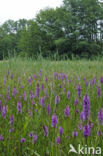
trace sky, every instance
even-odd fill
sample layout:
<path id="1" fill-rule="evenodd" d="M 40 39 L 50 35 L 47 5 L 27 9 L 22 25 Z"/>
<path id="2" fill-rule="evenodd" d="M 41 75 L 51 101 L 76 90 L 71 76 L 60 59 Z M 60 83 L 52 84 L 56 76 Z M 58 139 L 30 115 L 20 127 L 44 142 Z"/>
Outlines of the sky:
<path id="1" fill-rule="evenodd" d="M 60 6 L 62 4 L 62 0 L 0 0 L 0 24 L 1 24 L 7 20 L 9 19 L 16 20 L 24 18 L 29 19 L 31 19 L 35 17 L 35 16 L 39 11 L 39 10 L 47 7 L 51 7 L 55 8 L 56 6 Z"/>

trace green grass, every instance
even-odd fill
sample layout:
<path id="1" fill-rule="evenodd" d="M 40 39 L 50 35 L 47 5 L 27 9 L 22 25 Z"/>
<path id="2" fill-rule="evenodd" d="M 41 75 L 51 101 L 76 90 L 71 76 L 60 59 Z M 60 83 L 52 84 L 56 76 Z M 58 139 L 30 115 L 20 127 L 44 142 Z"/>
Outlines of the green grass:
<path id="1" fill-rule="evenodd" d="M 2 76 L 6 74 L 8 70 L 9 70 L 14 73 L 15 76 L 22 75 L 24 74 L 22 73 L 28 73 L 28 75 L 31 74 L 35 73 L 35 74 L 42 69 L 44 75 L 52 75 L 53 72 L 62 72 L 67 74 L 71 77 L 78 75 L 82 77 L 86 75 L 88 77 L 93 77 L 95 76 L 100 77 L 98 76 L 103 75 L 103 62 L 101 61 L 95 61 L 79 60 L 69 61 L 71 60 L 63 61 L 52 61 L 41 59 L 43 60 L 38 61 L 32 59 L 28 59 L 15 58 L 5 61 L 1 61 L 0 64 L 0 75 L 2 75 Z"/>

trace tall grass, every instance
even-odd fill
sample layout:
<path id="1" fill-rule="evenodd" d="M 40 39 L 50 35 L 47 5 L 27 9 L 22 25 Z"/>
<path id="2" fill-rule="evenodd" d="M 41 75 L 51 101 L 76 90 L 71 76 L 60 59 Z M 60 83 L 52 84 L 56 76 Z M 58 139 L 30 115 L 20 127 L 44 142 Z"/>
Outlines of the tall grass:
<path id="1" fill-rule="evenodd" d="M 45 76 L 46 75 L 51 74 L 55 71 L 56 72 L 64 72 L 71 76 L 76 75 L 84 76 L 87 75 L 88 77 L 92 75 L 93 77 L 94 75 L 98 77 L 98 76 L 103 75 L 103 65 L 102 60 L 99 59 L 99 58 L 95 60 L 84 60 L 86 59 L 78 60 L 75 59 L 71 60 L 58 60 L 52 61 L 48 58 L 49 59 L 44 59 L 43 57 L 39 55 L 37 59 L 31 58 L 25 58 L 27 57 L 22 58 L 18 56 L 18 57 L 9 58 L 8 60 L 4 60 L 0 62 L 0 75 L 5 75 L 7 72 L 9 70 L 15 74 L 21 74 L 21 75 L 26 72 L 26 73 L 30 74 L 31 73 L 36 73 L 42 69 Z"/>

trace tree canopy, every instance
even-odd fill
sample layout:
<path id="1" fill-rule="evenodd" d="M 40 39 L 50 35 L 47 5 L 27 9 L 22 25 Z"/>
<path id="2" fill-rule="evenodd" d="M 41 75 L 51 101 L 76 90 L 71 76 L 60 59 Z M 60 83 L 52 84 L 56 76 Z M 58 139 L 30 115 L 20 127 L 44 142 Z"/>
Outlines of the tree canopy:
<path id="1" fill-rule="evenodd" d="M 49 8 L 43 9 L 38 13 L 34 19 L 29 20 L 23 19 L 21 19 L 17 21 L 9 20 L 4 23 L 0 26 L 0 59 L 3 59 L 3 57 L 8 57 L 9 54 L 13 56 L 14 50 L 17 55 L 32 57 L 36 57 L 40 52 L 45 57 L 51 56 L 58 52 L 58 55 L 61 56 L 66 55 L 71 58 L 72 55 L 82 57 L 87 57 L 89 58 L 93 56 L 102 55 L 103 49 L 103 3 L 98 0 L 63 0 L 63 5 L 60 7 L 55 8 L 57 9 Z"/>

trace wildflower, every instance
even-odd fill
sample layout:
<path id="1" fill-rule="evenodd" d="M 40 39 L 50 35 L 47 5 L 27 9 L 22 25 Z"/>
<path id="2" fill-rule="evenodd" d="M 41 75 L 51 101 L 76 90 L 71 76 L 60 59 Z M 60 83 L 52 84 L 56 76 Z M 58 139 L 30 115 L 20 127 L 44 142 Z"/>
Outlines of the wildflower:
<path id="1" fill-rule="evenodd" d="M 56 139 L 57 144 L 60 144 L 61 140 L 59 135 Z"/>
<path id="2" fill-rule="evenodd" d="M 75 112 L 77 115 L 79 113 L 79 109 L 76 109 Z"/>
<path id="3" fill-rule="evenodd" d="M 70 97 L 70 91 L 68 91 L 67 94 L 67 99 L 71 98 Z"/>
<path id="4" fill-rule="evenodd" d="M 37 112 L 37 109 L 35 109 L 35 112 Z"/>
<path id="5" fill-rule="evenodd" d="M 59 96 L 55 96 L 55 105 L 59 103 L 60 101 L 60 97 Z"/>
<path id="6" fill-rule="evenodd" d="M 83 120 L 88 120 L 90 116 L 90 103 L 89 96 L 86 94 L 83 98 Z"/>
<path id="7" fill-rule="evenodd" d="M 43 125 L 44 135 L 44 136 L 48 137 L 48 127 L 45 125 Z"/>
<path id="8" fill-rule="evenodd" d="M 9 101 L 10 99 L 9 92 L 8 94 L 7 92 L 6 96 Z"/>
<path id="9" fill-rule="evenodd" d="M 91 86 L 95 84 L 95 82 L 96 78 L 93 78 L 90 82 L 90 84 Z"/>
<path id="10" fill-rule="evenodd" d="M 10 134 L 12 132 L 14 132 L 14 128 L 10 128 L 9 130 Z"/>
<path id="11" fill-rule="evenodd" d="M 37 77 L 37 75 L 33 75 L 33 78 L 36 79 Z"/>
<path id="12" fill-rule="evenodd" d="M 32 79 L 33 78 L 29 77 L 28 80 L 29 85 L 31 85 Z"/>
<path id="13" fill-rule="evenodd" d="M 39 82 L 36 87 L 35 94 L 38 98 L 40 95 L 40 91 Z"/>
<path id="14" fill-rule="evenodd" d="M 26 141 L 26 139 L 25 138 L 21 138 L 20 142 L 22 143 Z"/>
<path id="15" fill-rule="evenodd" d="M 42 70 L 40 70 L 40 73 L 38 74 L 41 78 L 42 74 Z"/>
<path id="16" fill-rule="evenodd" d="M 4 139 L 4 138 L 1 134 L 0 136 L 0 141 L 3 141 Z"/>
<path id="17" fill-rule="evenodd" d="M 82 123 L 79 123 L 78 125 L 78 129 L 81 130 L 83 130 L 81 129 L 83 128 Z"/>
<path id="18" fill-rule="evenodd" d="M 23 84 L 22 86 L 21 84 L 20 88 L 24 88 Z"/>
<path id="19" fill-rule="evenodd" d="M 14 121 L 14 118 L 12 114 L 10 117 L 10 125 L 12 125 Z"/>
<path id="20" fill-rule="evenodd" d="M 30 132 L 29 135 L 30 138 L 32 138 L 34 134 L 32 133 L 34 132 Z"/>
<path id="21" fill-rule="evenodd" d="M 83 80 L 86 81 L 86 78 L 84 77 L 83 76 Z"/>
<path id="22" fill-rule="evenodd" d="M 57 116 L 55 114 L 53 115 L 52 116 L 52 127 L 56 128 L 56 126 L 58 122 Z"/>
<path id="23" fill-rule="evenodd" d="M 101 108 L 98 113 L 98 120 L 100 125 L 103 125 L 103 110 Z"/>
<path id="24" fill-rule="evenodd" d="M 43 91 L 44 89 L 44 85 L 43 83 L 41 88 L 42 88 Z"/>
<path id="25" fill-rule="evenodd" d="M 48 78 L 46 76 L 44 80 L 45 80 L 46 83 L 48 80 Z"/>
<path id="26" fill-rule="evenodd" d="M 55 71 L 54 76 L 55 77 L 59 76 L 58 75 Z"/>
<path id="27" fill-rule="evenodd" d="M 12 95 L 13 97 L 17 94 L 17 90 L 15 86 L 13 89 Z"/>
<path id="28" fill-rule="evenodd" d="M 73 137 L 77 137 L 78 136 L 78 132 L 77 131 L 73 131 L 72 135 Z"/>
<path id="29" fill-rule="evenodd" d="M 10 86 L 8 84 L 7 90 L 9 94 L 10 91 Z"/>
<path id="30" fill-rule="evenodd" d="M 32 111 L 29 110 L 28 112 L 30 117 L 34 116 L 33 115 Z"/>
<path id="31" fill-rule="evenodd" d="M 65 74 L 63 74 L 63 77 L 66 81 L 67 79 L 67 75 Z"/>
<path id="32" fill-rule="evenodd" d="M 90 137 L 91 129 L 89 124 L 88 124 L 84 126 L 83 130 L 83 134 L 86 139 L 89 135 Z"/>
<path id="33" fill-rule="evenodd" d="M 89 125 L 91 129 L 93 127 L 93 123 L 89 120 Z"/>
<path id="34" fill-rule="evenodd" d="M 43 108 L 45 105 L 45 98 L 43 97 L 40 98 L 40 103 L 42 106 Z"/>
<path id="35" fill-rule="evenodd" d="M 20 101 L 18 101 L 17 104 L 17 110 L 18 112 L 22 112 L 22 105 Z"/>
<path id="36" fill-rule="evenodd" d="M 103 83 L 103 75 L 100 79 L 100 82 Z"/>
<path id="37" fill-rule="evenodd" d="M 35 144 L 37 142 L 38 136 L 34 134 L 33 137 L 33 143 Z"/>
<path id="38" fill-rule="evenodd" d="M 87 88 L 89 84 L 88 81 L 85 81 L 86 86 Z"/>
<path id="39" fill-rule="evenodd" d="M 36 97 L 34 95 L 33 92 L 34 91 L 30 91 L 30 100 L 31 100 Z"/>
<path id="40" fill-rule="evenodd" d="M 80 78 L 79 77 L 78 75 L 77 78 L 78 82 Z"/>
<path id="41" fill-rule="evenodd" d="M 24 101 L 28 100 L 27 99 L 25 90 L 23 94 Z"/>
<path id="42" fill-rule="evenodd" d="M 4 87 L 6 83 L 6 78 L 4 78 Z"/>
<path id="43" fill-rule="evenodd" d="M 80 114 L 80 118 L 83 122 L 83 110 Z"/>
<path id="44" fill-rule="evenodd" d="M 47 100 L 49 97 L 48 92 L 49 91 L 45 90 L 45 95 Z"/>
<path id="45" fill-rule="evenodd" d="M 77 88 L 77 94 L 79 98 L 81 95 L 81 86 L 79 84 Z"/>
<path id="46" fill-rule="evenodd" d="M 100 129 L 98 132 L 97 130 L 97 136 L 102 136 L 102 133 Z"/>
<path id="47" fill-rule="evenodd" d="M 11 79 L 13 79 L 14 75 L 12 73 L 11 75 Z"/>
<path id="48" fill-rule="evenodd" d="M 0 99 L 0 113 L 2 110 L 2 103 Z"/>
<path id="49" fill-rule="evenodd" d="M 49 104 L 47 106 L 47 112 L 49 116 L 51 113 L 51 108 Z"/>
<path id="50" fill-rule="evenodd" d="M 35 105 L 35 101 L 32 101 L 32 105 L 34 106 Z"/>
<path id="51" fill-rule="evenodd" d="M 63 128 L 61 127 L 59 127 L 59 135 L 62 135 L 63 133 Z"/>
<path id="52" fill-rule="evenodd" d="M 100 97 L 101 93 L 100 85 L 99 87 L 98 85 L 97 92 L 97 96 Z"/>
<path id="53" fill-rule="evenodd" d="M 5 119 L 7 111 L 7 106 L 3 106 L 2 111 L 2 117 Z"/>
<path id="54" fill-rule="evenodd" d="M 48 93 L 46 91 L 46 99 L 50 98 L 49 97 Z"/>
<path id="55" fill-rule="evenodd" d="M 64 111 L 64 113 L 65 117 L 69 117 L 70 113 L 69 105 L 68 107 L 67 105 Z"/>
<path id="56" fill-rule="evenodd" d="M 75 99 L 74 103 L 75 107 L 78 103 L 79 102 L 78 99 Z"/>

